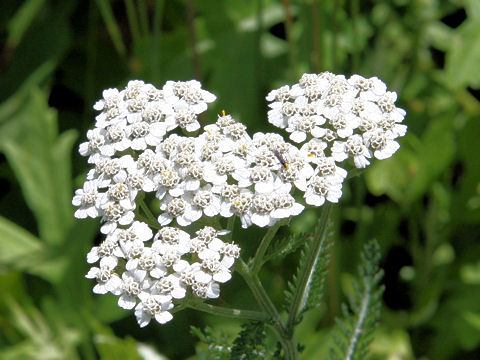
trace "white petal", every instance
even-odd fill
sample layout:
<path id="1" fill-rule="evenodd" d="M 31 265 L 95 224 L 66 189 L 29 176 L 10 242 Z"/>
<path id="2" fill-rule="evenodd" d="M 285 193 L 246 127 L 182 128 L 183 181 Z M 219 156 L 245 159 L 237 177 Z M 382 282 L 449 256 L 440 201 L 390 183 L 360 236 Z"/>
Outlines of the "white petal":
<path id="1" fill-rule="evenodd" d="M 229 271 L 221 271 L 213 275 L 213 279 L 221 283 L 224 283 L 230 280 L 231 279 L 231 275 Z"/>
<path id="2" fill-rule="evenodd" d="M 119 307 L 123 308 L 124 309 L 129 310 L 135 307 L 136 303 L 136 298 L 131 296 L 125 295 L 127 294 L 122 294 L 119 298 L 118 303 Z"/>

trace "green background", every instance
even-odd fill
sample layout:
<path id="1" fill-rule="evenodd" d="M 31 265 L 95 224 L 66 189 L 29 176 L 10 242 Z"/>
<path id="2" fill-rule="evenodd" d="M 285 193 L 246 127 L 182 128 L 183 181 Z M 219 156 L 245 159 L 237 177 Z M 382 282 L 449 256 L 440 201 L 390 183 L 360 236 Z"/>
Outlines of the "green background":
<path id="1" fill-rule="evenodd" d="M 215 335 L 233 340 L 242 323 L 186 310 L 174 315 L 174 320 L 164 326 L 154 323 L 140 330 L 132 313 L 118 308 L 115 297 L 92 295 L 93 282 L 83 277 L 89 269 L 84 258 L 92 245 L 100 241 L 98 221 L 78 221 L 73 218 L 72 194 L 83 182 L 88 163 L 77 154 L 78 143 L 85 141 L 85 131 L 93 126 L 95 113 L 91 107 L 106 87 L 123 88 L 129 79 L 142 79 L 161 88 L 166 80 L 198 79 L 218 97 L 203 121 L 212 123 L 223 108 L 248 126 L 249 132 L 276 130 L 267 123 L 265 95 L 273 88 L 297 82 L 302 73 L 327 71 L 380 77 L 400 97 L 396 104 L 407 111 L 408 134 L 400 140 L 401 148 L 393 158 L 376 163 L 344 186 L 344 195 L 335 209 L 335 239 L 324 304 L 306 316 L 296 335 L 306 347 L 301 359 L 325 359 L 332 342 L 331 332 L 342 301 L 350 291 L 360 249 L 369 239 L 377 238 L 382 250 L 382 267 L 385 271 L 382 319 L 369 351 L 373 359 L 480 359 L 480 349 L 480 0 L 280 0 L 162 0 L 94 0 L 2 0 L 0 15 L 0 187 L 0 359 L 139 359 L 141 351 L 155 351 L 171 359 L 212 359 L 189 326 L 211 326 Z M 265 267 L 262 277 L 275 303 L 280 304 L 299 257 L 298 252 Z M 222 288 L 221 298 L 212 303 L 253 309 L 257 308 L 241 279 L 236 277 Z M 237 235 L 245 257 L 252 254 L 263 231 L 253 228 Z M 283 232 L 311 231 L 317 214 L 307 210 Z"/>

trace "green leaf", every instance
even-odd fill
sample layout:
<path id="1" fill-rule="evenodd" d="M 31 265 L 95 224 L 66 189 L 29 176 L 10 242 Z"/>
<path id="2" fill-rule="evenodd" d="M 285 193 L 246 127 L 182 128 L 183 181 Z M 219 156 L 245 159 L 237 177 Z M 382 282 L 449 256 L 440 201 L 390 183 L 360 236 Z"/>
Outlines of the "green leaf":
<path id="1" fill-rule="evenodd" d="M 201 343 L 197 345 L 196 350 L 197 357 L 201 360 L 230 360 L 230 344 L 227 335 L 222 332 L 219 336 L 216 336 L 211 328 L 207 326 L 203 331 L 199 328 L 191 326 L 190 331 L 194 336 L 198 337 Z"/>
<path id="2" fill-rule="evenodd" d="M 0 216 L 0 247 L 2 250 L 0 253 L 0 263 L 3 265 L 11 265 L 16 268 L 21 270 L 30 267 L 33 259 L 38 259 L 39 255 L 44 251 L 44 246 L 41 241 L 26 230 L 5 218 Z"/>
<path id="3" fill-rule="evenodd" d="M 40 84 L 44 82 L 47 77 L 52 73 L 57 63 L 53 60 L 48 60 L 33 70 L 31 72 L 27 79 L 23 82 L 19 89 L 5 101 L 0 106 L 0 123 L 2 126 L 0 136 L 0 140 L 10 137 L 10 132 L 6 131 L 7 127 L 17 129 L 18 127 L 18 123 L 10 120 L 14 119 L 17 113 L 22 110 L 28 96 L 33 88 L 39 87 Z"/>
<path id="4" fill-rule="evenodd" d="M 379 286 L 379 282 L 383 276 L 383 272 L 377 268 L 380 257 L 380 249 L 377 241 L 371 241 L 365 245 L 361 255 L 361 262 L 357 280 L 353 282 L 353 291 L 348 296 L 349 300 L 347 305 L 343 303 L 342 310 L 342 319 L 337 319 L 337 329 L 334 339 L 336 343 L 336 347 L 331 350 L 332 359 L 359 360 L 366 358 L 367 348 L 372 339 L 372 334 L 378 324 L 377 323 L 380 314 L 381 300 L 383 292 L 383 286 Z"/>
<path id="5" fill-rule="evenodd" d="M 235 340 L 231 352 L 230 360 L 240 360 L 247 359 L 256 360 L 265 359 L 266 350 L 264 342 L 266 338 L 265 327 L 265 323 L 253 321 L 246 324 L 242 325 L 243 329 Z"/>
<path id="6" fill-rule="evenodd" d="M 26 0 L 20 7 L 12 17 L 8 25 L 8 32 L 7 45 L 13 48 L 16 47 L 21 40 L 23 35 L 30 25 L 38 13 L 42 8 L 46 0 Z"/>
<path id="7" fill-rule="evenodd" d="M 57 256 L 55 257 L 51 256 L 52 249 L 45 246 L 45 244 L 39 239 L 21 227 L 5 218 L 0 216 L 0 246 L 2 250 L 0 253 L 0 264 L 5 265 L 18 270 L 25 271 L 31 274 L 39 276 L 50 282 L 56 282 L 63 275 L 63 270 L 66 266 L 66 258 Z"/>
<path id="8" fill-rule="evenodd" d="M 3 360 L 20 360 L 24 359 L 41 360 L 49 359 L 53 360 L 72 359 L 77 359 L 78 355 L 76 350 L 76 346 L 79 342 L 81 337 L 79 333 L 76 329 L 68 328 L 59 324 L 53 327 L 40 311 L 34 306 L 26 303 L 25 298 L 22 303 L 18 303 L 13 299 L 8 296 L 5 300 L 9 310 L 10 323 L 24 340 L 3 350 L 0 358 Z"/>
<path id="9" fill-rule="evenodd" d="M 266 254 L 262 262 L 265 263 L 274 259 L 280 259 L 293 252 L 294 252 L 306 242 L 311 240 L 311 236 L 305 233 L 293 233 L 273 243 Z"/>
<path id="10" fill-rule="evenodd" d="M 480 62 L 480 38 L 478 35 L 480 32 L 480 17 L 479 2 L 475 0 L 468 0 L 466 9 L 467 18 L 454 32 L 452 39 L 449 43 L 449 50 L 446 55 L 445 78 L 445 83 L 453 89 L 460 89 L 468 86 L 475 87 L 480 87 L 480 74 L 478 70 L 478 65 Z"/>
<path id="11" fill-rule="evenodd" d="M 21 123 L 18 128 L 18 133 L 11 137 L 3 140 L 0 148 L 5 154 L 21 186 L 26 201 L 36 218 L 41 239 L 51 244 L 59 244 L 65 241 L 65 237 L 73 221 L 71 201 L 71 183 L 70 164 L 71 150 L 76 135 L 74 131 L 68 131 L 58 136 L 56 113 L 48 107 L 46 93 L 34 88 L 29 95 L 22 111 L 17 114 L 14 121 Z"/>
<path id="12" fill-rule="evenodd" d="M 116 337 L 113 331 L 109 327 L 101 326 L 99 323 L 96 327 L 95 345 L 101 359 L 106 360 L 114 360 L 118 359 L 133 360 L 141 360 L 143 359 L 139 354 L 137 349 L 138 345 L 135 339 L 129 336 L 125 337 L 124 339 Z"/>

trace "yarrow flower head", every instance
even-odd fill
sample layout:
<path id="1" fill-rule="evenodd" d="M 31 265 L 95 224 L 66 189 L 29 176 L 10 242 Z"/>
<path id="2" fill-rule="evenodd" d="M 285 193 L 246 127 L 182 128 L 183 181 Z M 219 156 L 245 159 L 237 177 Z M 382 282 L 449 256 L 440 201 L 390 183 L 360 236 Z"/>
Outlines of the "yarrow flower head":
<path id="1" fill-rule="evenodd" d="M 402 122 L 406 113 L 403 109 L 395 107 L 396 93 L 387 91 L 386 85 L 379 79 L 375 77 L 367 79 L 359 75 L 353 75 L 348 79 L 344 76 L 326 72 L 319 74 L 304 74 L 296 85 L 291 87 L 285 86 L 270 92 L 266 98 L 269 103 L 268 121 L 277 127 L 284 128 L 290 133 L 290 139 L 298 143 L 303 143 L 312 139 L 319 139 L 333 144 L 326 155 L 331 155 L 338 163 L 350 158 L 354 163 L 357 168 L 364 168 L 370 164 L 369 158 L 385 159 L 393 155 L 399 148 L 397 138 L 405 135 L 407 128 Z"/>
<path id="2" fill-rule="evenodd" d="M 269 93 L 267 99 L 270 103 L 268 122 L 287 131 L 294 144 L 287 141 L 278 133 L 257 133 L 249 136 L 246 126 L 223 111 L 214 124 L 201 126 L 198 118 L 217 97 L 202 88 L 199 81 L 168 81 L 161 90 L 140 80 L 131 80 L 123 90 L 107 89 L 93 108 L 101 113 L 96 116 L 95 127 L 87 132 L 87 141 L 80 144 L 79 152 L 92 166 L 81 189 L 76 190 L 72 203 L 76 207 L 75 218 L 101 218 L 101 231 L 106 238 L 88 253 L 87 262 L 93 265 L 86 277 L 97 281 L 92 291 L 99 294 L 109 293 L 118 296 L 118 305 L 125 309 L 133 309 L 139 325 L 144 327 L 153 319 L 162 324 L 172 320 L 172 310 L 188 296 L 210 299 L 220 297 L 220 285 L 230 280 L 235 262 L 240 256 L 240 246 L 222 239 L 228 231 L 205 226 L 194 232 L 189 227 L 200 219 L 208 223 L 210 219 L 238 217 L 243 228 L 255 225 L 261 227 L 272 226 L 281 220 L 300 214 L 306 206 L 322 206 L 326 201 L 336 203 L 342 197 L 342 186 L 348 171 L 338 165 L 350 158 L 359 169 L 368 166 L 372 158 L 384 159 L 393 155 L 399 148 L 397 138 L 406 134 L 406 126 L 401 124 L 406 112 L 395 106 L 396 94 L 386 90 L 386 85 L 377 78 L 366 79 L 356 74 L 348 79 L 342 75 L 322 74 L 303 74 L 298 84 L 282 87 Z M 152 199 L 160 205 L 154 209 L 148 209 Z M 196 137 L 184 135 L 196 131 Z"/>

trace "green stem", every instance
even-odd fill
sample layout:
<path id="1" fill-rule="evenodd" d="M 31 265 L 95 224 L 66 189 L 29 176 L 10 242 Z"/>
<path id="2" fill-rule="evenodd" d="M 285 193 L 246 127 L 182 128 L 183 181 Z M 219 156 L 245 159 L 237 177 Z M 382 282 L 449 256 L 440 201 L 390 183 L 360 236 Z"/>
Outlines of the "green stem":
<path id="1" fill-rule="evenodd" d="M 134 44 L 138 43 L 137 42 L 140 37 L 140 31 L 137 16 L 136 10 L 132 0 L 125 0 L 125 6 L 130 30 Z"/>
<path id="2" fill-rule="evenodd" d="M 200 62 L 198 50 L 197 45 L 195 23 L 195 7 L 194 0 L 187 0 L 186 2 L 188 23 L 189 37 L 189 41 L 191 50 L 193 71 L 195 79 L 201 81 L 201 77 Z"/>
<path id="3" fill-rule="evenodd" d="M 143 35 L 145 36 L 149 33 L 149 29 L 148 14 L 147 7 L 145 1 L 146 0 L 139 0 L 139 4 L 138 9 L 139 7 L 139 12 L 140 24 Z"/>
<path id="4" fill-rule="evenodd" d="M 233 237 L 233 232 L 235 224 L 236 218 L 236 216 L 234 215 L 228 218 L 227 226 L 227 230 L 230 231 L 227 235 L 226 239 L 229 241 L 231 241 Z"/>
<path id="5" fill-rule="evenodd" d="M 141 199 L 139 203 L 140 207 L 145 214 L 150 220 L 155 220 L 156 222 L 156 218 L 153 214 L 149 208 L 145 203 L 143 199 Z"/>
<path id="6" fill-rule="evenodd" d="M 260 244 L 253 259 L 253 263 L 251 266 L 251 270 L 253 274 L 257 274 L 264 262 L 264 256 L 271 242 L 278 230 L 284 223 L 280 221 L 273 226 L 269 227 Z"/>
<path id="7" fill-rule="evenodd" d="M 327 227 L 331 209 L 331 205 L 328 201 L 323 207 L 321 216 L 318 222 L 313 239 L 313 245 L 306 257 L 304 270 L 300 275 L 298 279 L 298 286 L 292 303 L 288 312 L 289 312 L 286 328 L 287 332 L 293 334 L 295 325 L 297 324 L 299 314 L 304 310 L 308 299 L 311 284 L 320 256 L 325 249 L 328 225 Z"/>
<path id="8" fill-rule="evenodd" d="M 137 213 L 137 217 L 142 221 L 147 223 L 151 227 L 156 229 L 160 229 L 161 227 L 157 219 L 153 214 L 149 208 L 145 203 L 143 198 L 137 198 L 137 203 L 145 215 L 146 216 L 142 216 L 142 215 Z"/>
<path id="9" fill-rule="evenodd" d="M 115 48 L 119 55 L 123 57 L 126 56 L 127 50 L 126 52 L 126 47 L 124 43 L 122 38 L 120 29 L 113 14 L 113 11 L 110 4 L 109 0 L 96 0 L 97 5 L 105 23 L 108 31 L 113 42 Z"/>
<path id="10" fill-rule="evenodd" d="M 186 303 L 185 307 L 193 309 L 211 314 L 216 315 L 234 318 L 239 318 L 249 320 L 261 321 L 265 322 L 269 320 L 269 316 L 265 313 L 257 311 L 246 310 L 240 309 L 221 307 L 209 304 L 203 302 L 191 301 Z"/>
<path id="11" fill-rule="evenodd" d="M 270 321 L 269 326 L 273 331 L 282 345 L 282 347 L 285 353 L 285 359 L 290 360 L 298 360 L 299 358 L 295 339 L 287 334 L 279 313 L 256 275 L 252 272 L 242 259 L 238 259 L 235 269 L 243 278 L 252 292 L 255 298 L 262 309 L 264 311 L 269 315 Z"/>
<path id="12" fill-rule="evenodd" d="M 159 81 L 160 58 L 160 36 L 162 24 L 163 16 L 164 0 L 157 0 L 156 2 L 153 23 L 153 37 L 152 56 L 152 60 L 151 64 L 152 68 L 152 73 L 154 81 L 157 82 Z"/>

